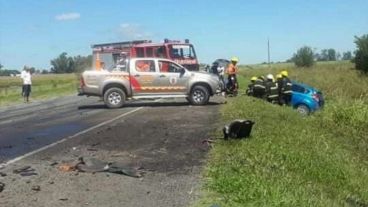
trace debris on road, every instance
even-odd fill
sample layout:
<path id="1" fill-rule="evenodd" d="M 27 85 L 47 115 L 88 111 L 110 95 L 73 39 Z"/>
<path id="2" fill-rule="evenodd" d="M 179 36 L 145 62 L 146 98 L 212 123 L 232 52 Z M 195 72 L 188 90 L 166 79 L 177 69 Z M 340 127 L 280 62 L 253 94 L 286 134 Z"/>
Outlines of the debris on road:
<path id="1" fill-rule="evenodd" d="M 13 170 L 13 173 L 18 174 L 22 172 L 29 171 L 27 170 L 31 169 L 31 166 L 22 166 L 24 167 L 17 168 Z"/>
<path id="2" fill-rule="evenodd" d="M 75 165 L 67 163 L 64 163 L 59 166 L 58 167 L 59 170 L 63 172 L 67 172 L 74 171 L 76 169 L 76 165 L 74 164 Z"/>
<path id="3" fill-rule="evenodd" d="M 31 189 L 34 191 L 40 191 L 41 189 L 42 188 L 38 185 L 34 186 L 33 185 Z"/>
<path id="4" fill-rule="evenodd" d="M 249 137 L 252 129 L 252 126 L 256 123 L 250 120 L 235 120 L 230 123 L 230 124 L 225 126 L 223 129 L 224 139 L 226 140 L 229 138 L 237 139 Z"/>
<path id="5" fill-rule="evenodd" d="M 5 184 L 1 182 L 0 183 L 0 192 L 2 192 L 4 190 L 5 186 Z"/>
<path id="6" fill-rule="evenodd" d="M 142 172 L 140 167 L 134 168 L 126 166 L 116 162 L 107 162 L 99 160 L 95 158 L 88 158 L 80 157 L 78 161 L 79 162 L 71 163 L 67 163 L 61 164 L 58 168 L 60 171 L 65 172 L 69 172 L 77 170 L 77 171 L 82 172 L 90 173 L 107 172 L 111 173 L 127 175 L 128 176 L 138 178 L 142 177 Z"/>
<path id="7" fill-rule="evenodd" d="M 22 176 L 28 176 L 39 175 L 34 171 L 36 170 L 30 167 L 32 166 L 24 166 L 13 170 L 13 171 L 14 174 L 18 174 Z"/>
<path id="8" fill-rule="evenodd" d="M 35 172 L 31 171 L 27 172 L 22 172 L 18 174 L 22 176 L 24 177 L 28 176 L 39 175 Z"/>
<path id="9" fill-rule="evenodd" d="M 79 171 L 84 172 L 94 173 L 99 172 L 108 172 L 117 174 L 121 174 L 137 178 L 142 177 L 142 173 L 139 168 L 134 168 L 123 165 L 120 164 L 116 162 L 112 162 L 112 163 L 102 161 L 95 158 L 83 158 L 83 157 L 79 159 L 81 161 L 76 167 Z"/>
<path id="10" fill-rule="evenodd" d="M 55 162 L 50 163 L 50 166 L 54 166 L 58 164 L 59 163 L 55 161 Z"/>
<path id="11" fill-rule="evenodd" d="M 5 146 L 0 146 L 0 149 L 10 149 L 14 147 L 11 145 L 7 145 Z"/>

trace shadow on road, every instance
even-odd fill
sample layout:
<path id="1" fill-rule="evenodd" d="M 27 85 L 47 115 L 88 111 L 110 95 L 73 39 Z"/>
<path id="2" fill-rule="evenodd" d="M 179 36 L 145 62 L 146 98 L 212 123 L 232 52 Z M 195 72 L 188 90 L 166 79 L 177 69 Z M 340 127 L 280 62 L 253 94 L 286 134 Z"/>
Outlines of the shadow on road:
<path id="1" fill-rule="evenodd" d="M 188 106 L 192 105 L 187 102 L 129 102 L 125 104 L 124 104 L 123 108 L 143 107 L 161 107 L 180 106 Z M 89 109 L 109 109 L 103 104 L 95 104 L 93 105 L 83 105 L 78 107 L 78 110 Z M 214 102 L 210 102 L 206 105 L 220 105 L 221 103 Z"/>

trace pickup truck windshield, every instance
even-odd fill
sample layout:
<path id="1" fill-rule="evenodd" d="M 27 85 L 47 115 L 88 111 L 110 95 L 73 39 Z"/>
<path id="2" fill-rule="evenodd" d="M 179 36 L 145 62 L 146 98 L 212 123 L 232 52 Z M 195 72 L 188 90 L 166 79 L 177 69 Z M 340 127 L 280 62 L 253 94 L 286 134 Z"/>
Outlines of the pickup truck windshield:
<path id="1" fill-rule="evenodd" d="M 194 49 L 192 45 L 173 45 L 169 47 L 170 49 L 170 54 L 171 58 L 188 59 L 195 59 L 196 57 Z"/>

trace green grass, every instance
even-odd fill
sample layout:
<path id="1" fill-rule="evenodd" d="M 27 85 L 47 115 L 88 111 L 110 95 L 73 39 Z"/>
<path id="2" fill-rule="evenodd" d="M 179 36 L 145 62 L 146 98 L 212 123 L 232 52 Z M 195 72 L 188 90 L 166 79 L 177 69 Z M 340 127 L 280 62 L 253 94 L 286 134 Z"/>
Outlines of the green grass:
<path id="1" fill-rule="evenodd" d="M 58 97 L 71 94 L 76 93 L 77 83 L 78 85 L 78 77 L 74 74 L 52 74 L 48 75 L 34 75 L 32 78 L 32 92 L 30 97 L 31 101 L 34 100 L 48 99 L 49 98 Z M 23 102 L 23 98 L 21 95 L 22 80 L 18 77 L 0 77 L 0 106 Z"/>
<path id="2" fill-rule="evenodd" d="M 221 141 L 216 143 L 209 155 L 209 162 L 204 172 L 205 184 L 203 188 L 203 197 L 195 206 L 209 206 L 216 203 L 225 207 L 236 206 L 361 206 L 368 204 L 368 99 L 367 95 L 368 79 L 350 68 L 354 67 L 350 63 L 338 62 L 339 63 L 317 64 L 313 69 L 296 69 L 290 65 L 274 66 L 270 68 L 245 69 L 241 72 L 243 76 L 239 78 L 243 90 L 251 76 L 277 72 L 284 68 L 288 69 L 291 77 L 320 88 L 325 93 L 327 100 L 325 108 L 309 117 L 302 117 L 293 109 L 270 104 L 260 100 L 245 96 L 229 99 L 228 103 L 221 108 L 222 122 L 226 123 L 234 119 L 241 118 L 250 119 L 256 122 L 253 129 L 251 138 L 246 140 Z M 218 136 L 222 137 L 219 130 Z"/>

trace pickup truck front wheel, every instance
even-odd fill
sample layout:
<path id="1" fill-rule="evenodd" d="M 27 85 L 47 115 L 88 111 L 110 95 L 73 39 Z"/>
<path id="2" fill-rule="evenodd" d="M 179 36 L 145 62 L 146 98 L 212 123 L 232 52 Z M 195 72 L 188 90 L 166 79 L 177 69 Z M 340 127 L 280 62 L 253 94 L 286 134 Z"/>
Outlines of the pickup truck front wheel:
<path id="1" fill-rule="evenodd" d="M 209 92 L 207 88 L 203 86 L 197 85 L 191 91 L 189 99 L 190 103 L 194 105 L 204 105 L 208 103 L 209 99 Z"/>
<path id="2" fill-rule="evenodd" d="M 122 89 L 118 88 L 109 88 L 104 94 L 104 101 L 108 108 L 119 108 L 123 106 L 125 102 L 126 98 L 125 92 Z"/>

